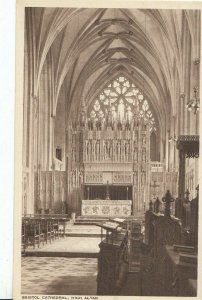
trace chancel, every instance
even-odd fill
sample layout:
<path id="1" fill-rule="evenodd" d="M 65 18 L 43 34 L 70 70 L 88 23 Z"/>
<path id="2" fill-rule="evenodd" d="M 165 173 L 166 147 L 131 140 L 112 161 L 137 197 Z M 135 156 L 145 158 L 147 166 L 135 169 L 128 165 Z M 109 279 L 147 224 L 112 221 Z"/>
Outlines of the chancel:
<path id="1" fill-rule="evenodd" d="M 164 296 L 196 296 L 197 290 L 198 216 L 199 180 L 198 172 L 200 103 L 199 99 L 200 57 L 200 10 L 169 9 L 70 8 L 26 7 L 25 12 L 23 129 L 22 220 L 22 294 L 85 295 Z M 35 276 L 44 283 L 37 284 Z M 27 256 L 32 256 L 31 263 Z"/>

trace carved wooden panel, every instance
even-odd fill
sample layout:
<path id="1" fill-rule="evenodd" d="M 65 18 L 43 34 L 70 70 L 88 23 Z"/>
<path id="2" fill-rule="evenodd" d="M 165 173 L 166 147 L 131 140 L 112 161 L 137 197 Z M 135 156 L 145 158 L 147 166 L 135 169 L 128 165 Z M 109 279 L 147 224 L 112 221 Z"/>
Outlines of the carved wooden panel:
<path id="1" fill-rule="evenodd" d="M 154 226 L 154 257 L 156 261 L 157 272 L 162 275 L 162 271 L 165 263 L 165 256 L 163 255 L 164 251 L 163 250 L 165 246 L 165 245 L 169 245 L 180 244 L 181 240 L 181 227 L 178 221 L 175 220 L 170 217 L 165 217 L 161 218 L 158 218 L 155 223 Z"/>
<path id="2" fill-rule="evenodd" d="M 127 261 L 128 253 L 128 239 L 126 234 L 119 234 L 115 243 L 117 245 L 113 245 L 113 243 L 107 243 L 104 241 L 100 243 L 100 252 L 98 258 L 98 265 L 97 288 L 97 295 L 117 295 L 121 288 L 123 284 L 127 274 L 128 270 L 128 259 Z"/>

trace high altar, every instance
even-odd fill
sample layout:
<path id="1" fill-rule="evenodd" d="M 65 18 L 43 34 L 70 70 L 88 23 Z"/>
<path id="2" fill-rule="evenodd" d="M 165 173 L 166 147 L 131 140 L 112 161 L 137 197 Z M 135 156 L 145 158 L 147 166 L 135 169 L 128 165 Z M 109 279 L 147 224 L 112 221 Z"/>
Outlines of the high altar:
<path id="1" fill-rule="evenodd" d="M 150 124 L 143 118 L 139 118 L 134 110 L 134 119 L 129 118 L 127 111 L 124 119 L 113 120 L 111 106 L 106 112 L 105 119 L 95 121 L 93 118 L 87 120 L 85 109 L 83 108 L 79 122 L 72 123 L 69 128 L 69 138 L 71 149 L 71 158 L 68 165 L 69 182 L 68 186 L 72 188 L 71 193 L 75 192 L 75 198 L 79 194 L 80 200 L 74 210 L 80 209 L 81 215 L 94 216 L 128 216 L 133 215 L 137 212 L 144 211 L 148 204 L 149 199 L 150 153 Z"/>

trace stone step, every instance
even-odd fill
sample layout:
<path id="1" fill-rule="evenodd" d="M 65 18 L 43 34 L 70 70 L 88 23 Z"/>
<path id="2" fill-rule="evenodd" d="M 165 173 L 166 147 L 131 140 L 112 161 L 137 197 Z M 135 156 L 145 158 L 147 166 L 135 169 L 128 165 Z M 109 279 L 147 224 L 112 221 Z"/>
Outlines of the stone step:
<path id="1" fill-rule="evenodd" d="M 101 234 L 91 233 L 65 233 L 65 236 L 68 237 L 90 237 L 88 238 L 93 237 L 91 238 L 96 237 L 101 238 Z M 105 237 L 104 233 L 103 236 L 104 237 Z"/>
<path id="2" fill-rule="evenodd" d="M 100 219 L 105 219 L 105 220 L 110 218 L 108 216 L 104 217 L 106 216 L 77 216 L 76 220 L 77 218 L 77 220 L 88 219 L 88 220 L 93 219 L 97 219 L 95 220 Z"/>
<path id="3" fill-rule="evenodd" d="M 25 256 L 38 256 L 43 257 L 41 256 L 60 257 L 97 257 L 98 254 L 100 249 L 99 248 L 99 244 L 102 240 L 98 237 L 83 237 L 79 236 L 75 237 L 68 237 L 70 236 L 55 240 L 46 244 L 42 244 L 38 247 L 32 248 L 34 247 L 28 247 L 25 252 Z"/>
<path id="4" fill-rule="evenodd" d="M 31 250 L 27 251 L 26 252 L 24 255 L 26 257 L 59 257 L 76 258 L 96 258 L 98 257 L 98 253 L 96 252 L 69 252 L 65 251 L 61 252 L 55 251 L 42 251 L 38 250 L 34 251 Z"/>
<path id="5" fill-rule="evenodd" d="M 109 219 L 107 218 L 88 218 L 90 219 L 86 218 L 77 218 L 75 222 L 73 223 L 76 225 L 95 225 L 106 221 L 107 220 Z"/>
<path id="6" fill-rule="evenodd" d="M 92 221 L 85 221 L 81 222 L 76 222 L 73 224 L 78 225 L 95 225 L 101 222 L 99 221 L 100 222 Z"/>
<path id="7" fill-rule="evenodd" d="M 101 237 L 101 228 L 95 225 L 85 224 L 77 224 L 73 223 L 75 224 L 68 224 L 66 227 L 65 231 L 65 235 L 71 237 Z M 103 236 L 105 232 L 105 230 L 104 229 L 103 232 Z"/>

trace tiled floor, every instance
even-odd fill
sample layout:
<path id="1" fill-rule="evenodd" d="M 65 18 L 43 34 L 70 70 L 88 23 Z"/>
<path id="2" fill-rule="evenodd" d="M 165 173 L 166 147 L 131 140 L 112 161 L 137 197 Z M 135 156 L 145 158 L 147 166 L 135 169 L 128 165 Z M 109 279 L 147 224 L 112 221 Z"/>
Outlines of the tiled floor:
<path id="1" fill-rule="evenodd" d="M 97 259 L 93 258 L 66 258 L 50 257 L 52 258 L 44 257 L 27 257 L 22 259 L 22 294 L 32 294 L 67 295 L 96 295 L 97 283 L 96 284 L 97 270 Z"/>

